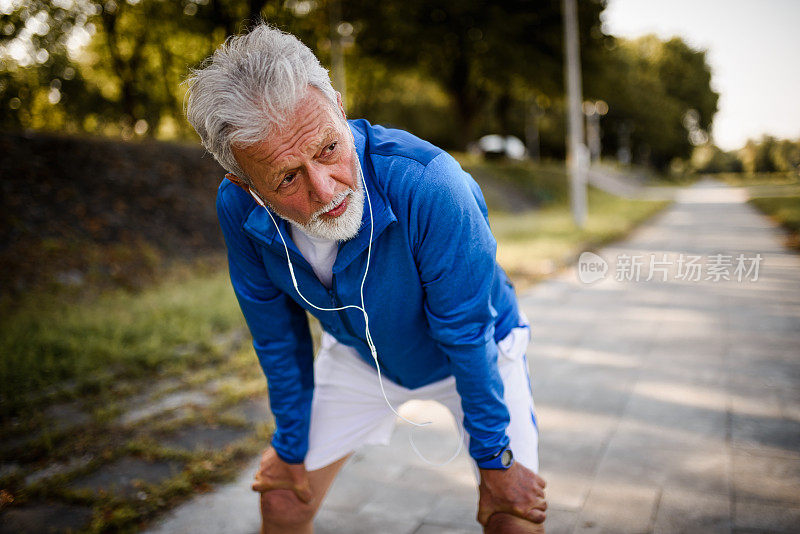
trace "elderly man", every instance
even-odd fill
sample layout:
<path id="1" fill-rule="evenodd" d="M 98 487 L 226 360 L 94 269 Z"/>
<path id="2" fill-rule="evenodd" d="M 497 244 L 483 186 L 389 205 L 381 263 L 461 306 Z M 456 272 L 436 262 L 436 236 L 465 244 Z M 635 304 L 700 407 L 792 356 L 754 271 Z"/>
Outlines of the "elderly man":
<path id="1" fill-rule="evenodd" d="M 339 94 L 333 90 L 327 72 L 309 49 L 292 36 L 261 24 L 245 35 L 230 39 L 188 80 L 187 115 L 206 148 L 229 172 L 218 189 L 217 208 L 228 250 L 231 281 L 254 340 L 255 351 L 267 377 L 276 430 L 255 477 L 254 490 L 260 492 L 263 532 L 311 533 L 313 518 L 334 478 L 352 452 L 364 444 L 387 443 L 396 420 L 393 408 L 411 399 L 434 399 L 453 411 L 480 477 L 478 519 L 487 532 L 540 532 L 545 518 L 544 482 L 538 475 L 538 436 L 525 354 L 530 332 L 507 277 L 495 260 L 496 243 L 489 229 L 486 206 L 478 186 L 449 154 L 403 131 L 374 126 L 364 120 L 347 121 Z M 306 311 L 316 316 L 324 330 L 318 355 L 314 358 Z"/>

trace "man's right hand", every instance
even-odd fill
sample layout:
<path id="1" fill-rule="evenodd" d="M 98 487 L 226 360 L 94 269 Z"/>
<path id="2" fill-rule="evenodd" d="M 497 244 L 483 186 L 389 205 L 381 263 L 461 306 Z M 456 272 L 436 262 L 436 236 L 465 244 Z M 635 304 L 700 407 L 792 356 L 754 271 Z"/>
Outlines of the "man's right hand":
<path id="1" fill-rule="evenodd" d="M 255 481 L 251 486 L 254 491 L 261 493 L 278 489 L 286 489 L 292 491 L 303 503 L 310 503 L 313 497 L 307 472 L 303 464 L 288 464 L 280 458 L 272 447 L 263 452 L 259 469 L 255 476 Z"/>
<path id="2" fill-rule="evenodd" d="M 496 513 L 506 513 L 537 524 L 545 522 L 547 505 L 544 490 L 546 483 L 541 477 L 518 462 L 516 462 L 507 469 L 480 469 L 478 522 L 485 526 L 492 515 Z"/>

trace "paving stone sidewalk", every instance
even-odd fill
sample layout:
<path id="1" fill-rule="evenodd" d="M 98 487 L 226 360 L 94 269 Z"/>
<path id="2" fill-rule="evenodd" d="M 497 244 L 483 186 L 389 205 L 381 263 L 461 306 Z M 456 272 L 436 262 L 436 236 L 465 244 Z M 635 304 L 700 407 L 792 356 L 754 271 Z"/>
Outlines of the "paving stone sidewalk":
<path id="1" fill-rule="evenodd" d="M 679 193 L 676 203 L 622 242 L 597 252 L 608 265 L 605 278 L 590 284 L 580 282 L 575 267 L 521 295 L 521 303 L 534 326 L 529 355 L 541 434 L 541 474 L 548 480 L 548 532 L 800 532 L 800 257 L 781 246 L 781 231 L 747 204 L 741 191 L 706 180 Z M 413 454 L 408 442 L 409 424 L 399 424 L 390 447 L 369 447 L 350 460 L 335 483 L 316 521 L 316 532 L 321 533 L 455 534 L 481 531 L 474 521 L 477 491 L 465 451 L 447 467 L 430 467 Z M 238 480 L 173 511 L 149 532 L 172 533 L 254 533 L 258 531 L 257 499 L 248 488 L 256 462 Z M 453 450 L 457 438 L 451 418 L 438 406 L 419 402 L 404 406 L 404 416 L 434 420 L 434 426 L 415 431 L 415 443 L 434 460 L 442 460 Z M 753 271 L 736 280 L 738 254 L 750 268 L 759 253 L 757 281 Z M 699 256 L 700 281 L 685 263 Z M 690 280 L 678 280 L 679 259 Z M 647 280 L 653 258 L 654 279 Z M 633 268 L 640 261 L 639 281 Z"/>

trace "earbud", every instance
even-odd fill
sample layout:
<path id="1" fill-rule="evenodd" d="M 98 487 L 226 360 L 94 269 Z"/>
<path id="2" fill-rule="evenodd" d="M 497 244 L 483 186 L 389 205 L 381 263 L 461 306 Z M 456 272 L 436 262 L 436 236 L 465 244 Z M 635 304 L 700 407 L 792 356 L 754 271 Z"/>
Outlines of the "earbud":
<path id="1" fill-rule="evenodd" d="M 266 209 L 266 206 L 263 200 L 257 195 L 256 195 L 252 189 L 248 189 L 249 192 L 251 196 L 261 207 Z"/>

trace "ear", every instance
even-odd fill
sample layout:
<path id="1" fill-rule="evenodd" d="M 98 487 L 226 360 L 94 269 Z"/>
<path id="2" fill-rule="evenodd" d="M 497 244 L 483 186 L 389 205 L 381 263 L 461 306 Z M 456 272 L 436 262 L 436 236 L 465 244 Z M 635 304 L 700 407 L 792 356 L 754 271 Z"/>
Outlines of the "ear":
<path id="1" fill-rule="evenodd" d="M 343 117 L 346 122 L 347 119 L 346 114 L 344 110 L 343 103 L 340 92 L 336 91 L 337 105 L 338 103 L 339 110 Z"/>
<path id="2" fill-rule="evenodd" d="M 235 175 L 231 173 L 226 173 L 225 178 L 229 180 L 244 190 L 250 195 L 250 188 L 244 180 Z"/>
<path id="3" fill-rule="evenodd" d="M 266 209 L 267 207 L 264 200 L 260 196 L 257 192 L 253 189 L 243 180 L 237 176 L 231 173 L 226 173 L 225 178 L 229 180 L 245 191 L 245 192 L 255 200 L 257 204 Z"/>

